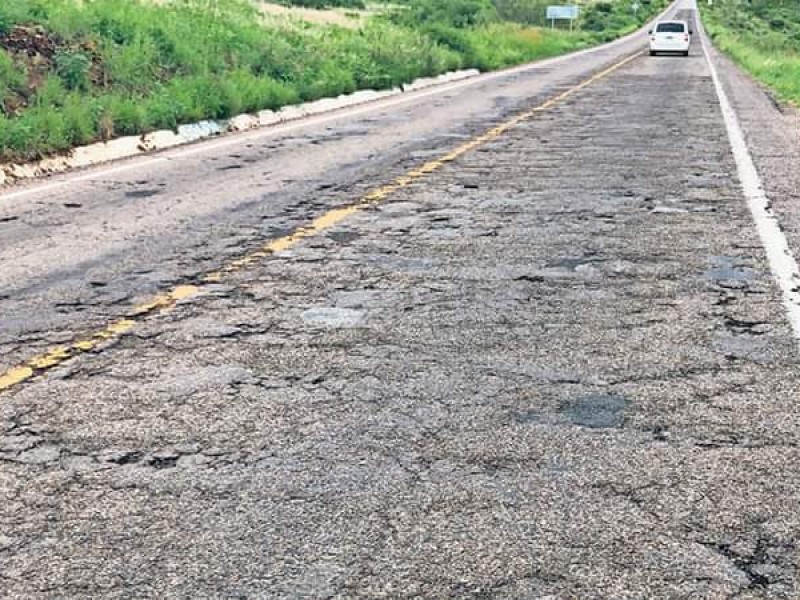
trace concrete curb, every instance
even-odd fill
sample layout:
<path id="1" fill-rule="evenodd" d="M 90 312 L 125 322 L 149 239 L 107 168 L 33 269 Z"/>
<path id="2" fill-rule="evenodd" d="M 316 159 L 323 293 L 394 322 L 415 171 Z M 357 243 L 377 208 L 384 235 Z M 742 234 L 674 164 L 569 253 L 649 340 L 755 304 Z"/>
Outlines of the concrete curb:
<path id="1" fill-rule="evenodd" d="M 161 130 L 137 136 L 124 137 L 75 148 L 65 154 L 23 164 L 0 164 L 0 186 L 9 185 L 21 180 L 32 179 L 131 157 L 191 143 L 225 134 L 272 126 L 379 100 L 388 97 L 474 77 L 480 74 L 476 68 L 442 74 L 436 77 L 418 79 L 401 87 L 381 91 L 363 90 L 333 98 L 326 98 L 298 105 L 287 106 L 277 111 L 263 110 L 256 114 L 242 114 L 226 120 L 209 120 L 178 126 L 177 131 Z"/>

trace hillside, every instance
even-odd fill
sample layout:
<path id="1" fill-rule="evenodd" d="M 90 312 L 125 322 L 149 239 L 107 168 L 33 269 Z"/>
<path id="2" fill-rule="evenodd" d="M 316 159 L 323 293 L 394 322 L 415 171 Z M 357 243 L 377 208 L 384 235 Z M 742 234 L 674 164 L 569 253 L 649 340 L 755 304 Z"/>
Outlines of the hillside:
<path id="1" fill-rule="evenodd" d="M 542 28 L 544 4 L 539 0 L 455 0 L 445 3 L 434 0 L 408 0 L 378 5 L 379 10 L 363 11 L 360 0 L 295 0 L 283 3 L 324 9 L 335 4 L 347 10 L 362 10 L 353 28 L 296 18 L 277 19 L 259 2 L 244 0 L 130 0 L 17 0 L 0 5 L 0 160 L 28 160 L 94 141 L 159 129 L 175 128 L 178 124 L 339 95 L 364 88 L 388 88 L 419 77 L 467 67 L 491 70 L 584 47 L 629 31 L 666 4 L 666 0 L 642 1 L 644 9 L 634 16 L 624 0 L 587 5 L 576 32 Z"/>
<path id="2" fill-rule="evenodd" d="M 702 10 L 708 31 L 718 48 L 727 53 L 741 66 L 775 91 L 779 98 L 796 105 L 800 105 L 800 4 L 792 0 L 752 0 L 749 4 L 718 2 L 711 6 L 702 3 Z"/>

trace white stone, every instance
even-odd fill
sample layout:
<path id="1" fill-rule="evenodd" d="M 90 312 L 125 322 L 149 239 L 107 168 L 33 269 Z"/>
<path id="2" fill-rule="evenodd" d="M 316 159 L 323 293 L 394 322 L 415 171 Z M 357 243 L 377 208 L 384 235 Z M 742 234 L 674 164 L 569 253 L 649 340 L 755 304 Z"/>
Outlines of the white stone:
<path id="1" fill-rule="evenodd" d="M 165 130 L 160 130 L 158 131 L 152 132 L 142 137 L 142 144 L 147 150 L 156 149 L 163 149 L 179 145 L 184 143 L 182 138 L 178 134 L 173 131 Z"/>
<path id="2" fill-rule="evenodd" d="M 40 174 L 37 168 L 37 163 L 32 163 L 30 164 L 15 164 L 11 165 L 11 174 L 14 179 L 23 179 L 34 178 Z"/>
<path id="3" fill-rule="evenodd" d="M 190 142 L 220 134 L 223 131 L 224 127 L 220 122 L 208 120 L 204 120 L 197 123 L 179 126 L 178 129 L 178 135 L 186 142 Z"/>
<path id="4" fill-rule="evenodd" d="M 263 127 L 276 124 L 281 122 L 280 116 L 275 112 L 271 110 L 263 110 L 258 113 L 259 126 Z"/>
<path id="5" fill-rule="evenodd" d="M 300 119 L 306 116 L 306 113 L 304 109 L 303 105 L 293 105 L 284 107 L 277 112 L 282 122 Z"/>
<path id="6" fill-rule="evenodd" d="M 380 98 L 381 96 L 380 92 L 373 90 L 363 90 L 357 91 L 350 95 L 350 97 L 354 103 L 363 103 L 372 101 Z"/>
<path id="7" fill-rule="evenodd" d="M 327 112 L 341 108 L 350 104 L 348 97 L 339 97 L 337 98 L 328 98 L 322 99 L 302 105 L 302 109 L 305 115 L 313 115 Z"/>
<path id="8" fill-rule="evenodd" d="M 67 161 L 69 167 L 82 167 L 127 157 L 143 152 L 145 150 L 140 136 L 129 136 L 106 142 L 97 143 L 77 148 L 73 152 Z"/>
<path id="9" fill-rule="evenodd" d="M 258 127 L 260 125 L 258 117 L 248 114 L 244 114 L 233 117 L 228 123 L 228 131 L 244 131 Z"/>

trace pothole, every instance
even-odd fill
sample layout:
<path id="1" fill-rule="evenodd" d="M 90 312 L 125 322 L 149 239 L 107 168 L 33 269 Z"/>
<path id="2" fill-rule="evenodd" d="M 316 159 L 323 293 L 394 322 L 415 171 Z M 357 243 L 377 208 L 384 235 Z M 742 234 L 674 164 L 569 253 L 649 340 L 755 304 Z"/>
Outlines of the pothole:
<path id="1" fill-rule="evenodd" d="M 704 277 L 716 282 L 744 282 L 752 280 L 754 273 L 751 269 L 742 265 L 740 258 L 728 256 L 716 256 L 711 258 L 711 267 L 704 273 Z"/>
<path id="2" fill-rule="evenodd" d="M 589 428 L 618 428 L 622 426 L 624 421 L 624 412 L 630 403 L 625 397 L 618 395 L 602 395 L 598 394 L 581 397 L 562 406 L 560 412 L 576 425 Z"/>

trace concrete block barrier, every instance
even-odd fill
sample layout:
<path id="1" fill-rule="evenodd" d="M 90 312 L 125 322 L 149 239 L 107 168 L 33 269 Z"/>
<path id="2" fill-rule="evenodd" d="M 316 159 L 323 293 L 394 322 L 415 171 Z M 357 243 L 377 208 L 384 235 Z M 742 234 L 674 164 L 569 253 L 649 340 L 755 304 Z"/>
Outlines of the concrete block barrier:
<path id="1" fill-rule="evenodd" d="M 169 148 L 175 146 L 185 143 L 183 139 L 176 132 L 165 130 L 160 130 L 142 136 L 142 142 L 141 147 L 146 151 Z"/>
<path id="2" fill-rule="evenodd" d="M 220 134 L 224 131 L 225 126 L 222 122 L 210 120 L 205 120 L 194 124 L 182 125 L 178 127 L 178 135 L 186 142 L 190 142 Z"/>
<path id="3" fill-rule="evenodd" d="M 275 112 L 271 110 L 262 110 L 257 115 L 259 122 L 259 127 L 265 127 L 277 124 L 281 122 L 280 116 Z"/>
<path id="4" fill-rule="evenodd" d="M 300 105 L 286 106 L 278 111 L 277 113 L 280 118 L 281 122 L 297 120 L 307 116 L 304 106 Z"/>
<path id="5" fill-rule="evenodd" d="M 89 166 L 101 162 L 115 160 L 137 154 L 145 151 L 146 147 L 143 141 L 143 137 L 133 136 L 116 139 L 108 142 L 97 143 L 75 149 L 72 154 L 67 160 L 70 167 L 77 168 Z"/>
<path id="6" fill-rule="evenodd" d="M 260 126 L 259 117 L 248 114 L 242 114 L 244 115 L 239 115 L 229 120 L 227 130 L 231 132 L 244 131 L 255 128 Z"/>

